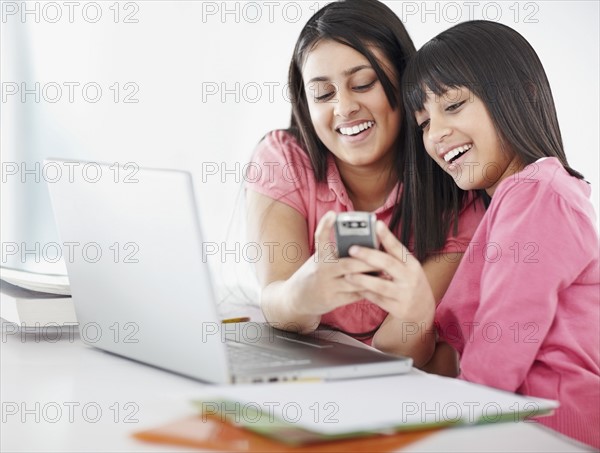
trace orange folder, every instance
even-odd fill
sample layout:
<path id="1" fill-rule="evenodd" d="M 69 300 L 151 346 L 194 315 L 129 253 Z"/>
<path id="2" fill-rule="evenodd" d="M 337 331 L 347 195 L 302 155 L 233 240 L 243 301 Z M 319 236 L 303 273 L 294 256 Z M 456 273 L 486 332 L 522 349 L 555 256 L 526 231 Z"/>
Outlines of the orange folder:
<path id="1" fill-rule="evenodd" d="M 133 437 L 144 441 L 218 451 L 264 453 L 286 452 L 303 453 L 326 452 L 330 453 L 337 452 L 370 452 L 377 451 L 386 452 L 396 450 L 425 437 L 438 430 L 437 429 L 422 431 L 398 433 L 390 435 L 377 435 L 353 439 L 339 440 L 299 446 L 292 446 L 283 444 L 222 421 L 218 418 L 195 415 L 155 428 L 134 433 Z"/>

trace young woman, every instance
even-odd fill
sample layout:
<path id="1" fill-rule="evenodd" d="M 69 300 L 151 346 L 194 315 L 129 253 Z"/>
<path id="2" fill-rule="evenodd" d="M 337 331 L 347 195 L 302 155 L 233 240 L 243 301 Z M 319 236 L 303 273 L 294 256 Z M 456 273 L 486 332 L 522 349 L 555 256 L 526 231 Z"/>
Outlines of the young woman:
<path id="1" fill-rule="evenodd" d="M 260 143 L 253 158 L 252 175 L 248 175 L 247 205 L 250 240 L 263 245 L 262 258 L 257 264 L 257 273 L 262 286 L 261 307 L 267 320 L 281 328 L 310 332 L 322 325 L 345 332 L 380 349 L 397 354 L 409 352 L 418 367 L 427 362 L 433 351 L 433 344 L 419 341 L 420 335 L 431 335 L 435 304 L 407 299 L 402 289 L 388 296 L 390 300 L 406 302 L 407 310 L 400 316 L 389 316 L 385 305 L 379 306 L 366 299 L 356 286 L 343 277 L 348 273 L 373 271 L 372 267 L 352 258 L 337 259 L 332 238 L 334 212 L 359 210 L 372 212 L 406 242 L 410 242 L 412 210 L 403 202 L 404 144 L 403 123 L 404 117 L 400 92 L 400 80 L 407 61 L 416 50 L 399 18 L 385 5 L 375 0 L 348 0 L 328 4 L 308 21 L 298 39 L 289 71 L 289 84 L 293 100 L 291 128 L 270 133 Z M 446 186 L 448 195 L 441 204 L 448 214 L 435 219 L 429 237 L 432 247 L 426 250 L 418 242 L 414 252 L 423 263 L 424 278 L 419 284 L 432 294 L 432 300 L 441 298 L 483 213 L 448 179 Z M 392 269 L 386 269 L 385 277 L 373 277 L 385 282 L 395 278 Z M 398 260 L 394 256 L 384 253 L 391 260 Z"/>
<path id="2" fill-rule="evenodd" d="M 409 124 L 415 131 L 415 142 L 409 149 L 409 164 L 414 170 L 406 186 L 418 188 L 411 202 L 422 206 L 443 195 L 434 189 L 441 168 L 464 190 L 484 190 L 490 205 L 435 314 L 438 334 L 460 353 L 460 378 L 518 393 L 558 400 L 561 405 L 553 416 L 540 418 L 539 422 L 598 448 L 600 444 L 600 290 L 599 245 L 589 184 L 567 163 L 550 87 L 540 60 L 528 42 L 514 30 L 495 22 L 475 21 L 457 25 L 434 38 L 421 49 L 405 71 L 403 86 Z M 373 250 L 356 249 L 350 255 L 375 268 L 382 268 L 386 258 Z M 406 259 L 405 284 L 421 280 L 423 271 L 414 260 Z M 379 292 L 370 276 L 358 275 L 347 277 L 366 291 Z M 426 213 L 416 212 L 414 228 L 417 234 L 426 234 L 431 220 Z M 383 235 L 397 247 L 403 247 L 380 225 Z M 389 307 L 390 313 L 403 313 L 403 306 Z M 432 298 L 426 290 L 419 297 Z"/>

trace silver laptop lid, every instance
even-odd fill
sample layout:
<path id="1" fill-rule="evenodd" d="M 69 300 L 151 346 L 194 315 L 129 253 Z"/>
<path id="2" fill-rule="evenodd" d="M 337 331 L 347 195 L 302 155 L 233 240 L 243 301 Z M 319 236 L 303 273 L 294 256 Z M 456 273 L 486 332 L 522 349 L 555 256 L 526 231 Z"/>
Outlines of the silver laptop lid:
<path id="1" fill-rule="evenodd" d="M 56 176 L 47 179 L 55 217 L 60 235 L 82 339 L 95 347 L 196 378 L 217 383 L 231 383 L 225 345 L 217 332 L 220 324 L 208 267 L 202 252 L 202 240 L 191 175 L 184 171 L 125 168 L 104 164 L 58 160 L 49 160 L 44 163 Z"/>

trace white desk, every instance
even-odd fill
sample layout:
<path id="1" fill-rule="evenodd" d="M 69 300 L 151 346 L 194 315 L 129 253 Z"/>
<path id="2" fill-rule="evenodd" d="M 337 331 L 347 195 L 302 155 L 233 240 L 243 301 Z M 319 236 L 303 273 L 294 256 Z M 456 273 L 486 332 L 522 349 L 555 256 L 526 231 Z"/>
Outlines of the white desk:
<path id="1" fill-rule="evenodd" d="M 132 432 L 158 426 L 196 413 L 190 402 L 205 384 L 102 352 L 83 344 L 76 333 L 71 335 L 65 333 L 55 342 L 57 335 L 13 334 L 4 323 L 0 354 L 0 396 L 2 404 L 1 451 L 60 452 L 191 451 L 184 448 L 162 446 L 138 441 L 130 436 Z M 439 432 L 409 446 L 409 451 L 422 452 L 457 451 L 495 451 L 576 452 L 589 450 L 536 424 L 523 422 L 448 429 Z M 166 326 L 164 336 L 170 334 Z"/>

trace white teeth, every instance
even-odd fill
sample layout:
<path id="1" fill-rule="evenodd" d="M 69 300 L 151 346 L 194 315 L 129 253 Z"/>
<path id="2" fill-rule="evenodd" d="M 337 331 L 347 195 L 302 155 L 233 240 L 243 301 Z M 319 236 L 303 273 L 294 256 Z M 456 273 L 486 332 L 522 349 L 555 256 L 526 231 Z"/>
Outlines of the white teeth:
<path id="1" fill-rule="evenodd" d="M 343 135 L 355 135 L 364 130 L 371 128 L 374 124 L 375 123 L 371 121 L 367 121 L 358 125 L 356 125 L 352 127 L 345 127 L 339 128 L 339 132 Z"/>
<path id="2" fill-rule="evenodd" d="M 473 144 L 468 144 L 461 146 L 454 149 L 448 152 L 444 155 L 444 159 L 447 163 L 448 162 L 458 155 L 463 153 L 467 151 L 472 148 Z"/>

